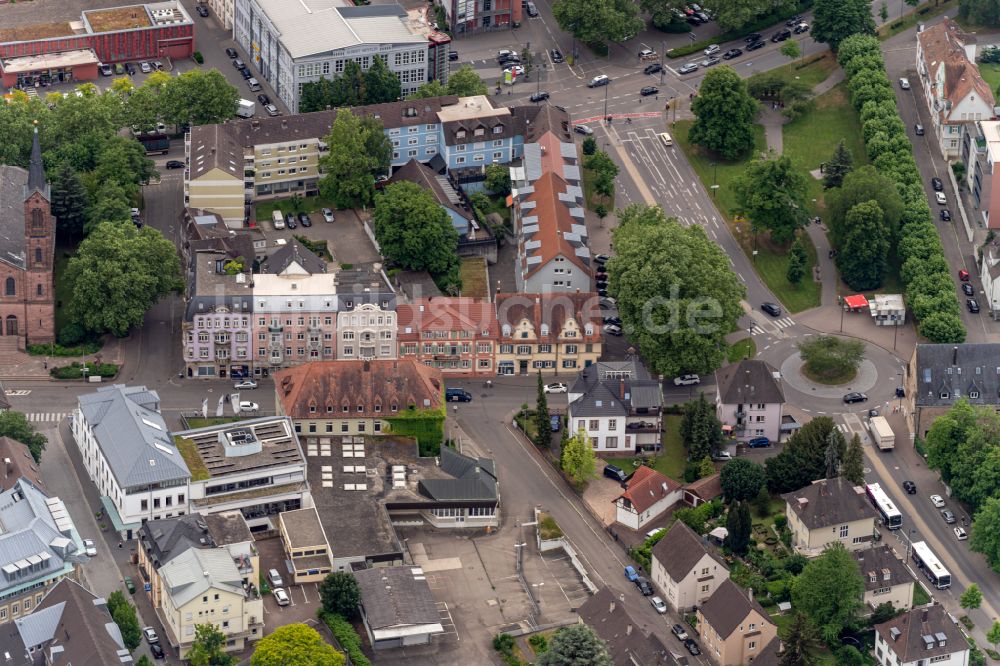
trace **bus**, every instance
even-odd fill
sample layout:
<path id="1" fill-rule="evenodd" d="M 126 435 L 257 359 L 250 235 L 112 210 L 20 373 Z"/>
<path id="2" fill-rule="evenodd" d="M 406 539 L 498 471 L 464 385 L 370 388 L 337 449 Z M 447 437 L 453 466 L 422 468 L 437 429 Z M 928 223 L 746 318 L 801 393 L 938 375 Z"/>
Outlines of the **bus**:
<path id="1" fill-rule="evenodd" d="M 930 582 L 938 589 L 945 589 L 951 586 L 951 575 L 942 565 L 924 541 L 912 542 L 912 559 L 919 569 L 921 569 Z"/>
<path id="2" fill-rule="evenodd" d="M 143 146 L 147 155 L 160 154 L 166 154 L 170 148 L 170 137 L 162 133 L 144 133 L 135 137 Z"/>
<path id="3" fill-rule="evenodd" d="M 900 512 L 882 489 L 878 483 L 874 483 L 866 485 L 866 493 L 870 501 L 880 514 L 884 525 L 891 530 L 900 528 L 902 524 L 902 517 Z"/>

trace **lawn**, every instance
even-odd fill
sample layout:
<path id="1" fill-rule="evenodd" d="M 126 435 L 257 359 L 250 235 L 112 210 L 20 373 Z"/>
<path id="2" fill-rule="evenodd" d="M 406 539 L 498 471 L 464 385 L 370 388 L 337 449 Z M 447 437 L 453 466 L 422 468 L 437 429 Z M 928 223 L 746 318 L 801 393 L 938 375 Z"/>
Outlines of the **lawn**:
<path id="1" fill-rule="evenodd" d="M 488 298 L 487 272 L 485 259 L 478 257 L 469 257 L 461 260 L 460 269 L 460 276 L 462 284 L 462 295 L 477 298 Z"/>
<path id="2" fill-rule="evenodd" d="M 295 213 L 291 198 L 284 199 L 267 201 L 256 204 L 256 218 L 258 222 L 262 222 L 270 220 L 275 209 L 281 210 L 283 214 Z M 301 197 L 300 211 L 310 213 L 319 211 L 323 207 L 335 208 L 331 201 L 318 196 Z"/>
<path id="3" fill-rule="evenodd" d="M 682 418 L 680 415 L 664 415 L 663 419 L 665 432 L 663 436 L 663 449 L 660 455 L 653 458 L 653 468 L 670 478 L 677 480 L 682 480 L 686 463 L 686 452 L 679 431 Z M 607 462 L 618 466 L 629 474 L 644 460 L 649 460 L 649 457 L 637 456 L 619 458 L 605 458 Z"/>
<path id="4" fill-rule="evenodd" d="M 731 363 L 736 363 L 745 358 L 753 358 L 756 354 L 756 344 L 752 337 L 739 340 L 728 348 L 728 361 Z"/>
<path id="5" fill-rule="evenodd" d="M 912 603 L 912 607 L 916 607 L 926 605 L 932 601 L 931 597 L 920 583 L 916 582 L 914 585 L 914 591 Z"/>
<path id="6" fill-rule="evenodd" d="M 981 63 L 979 66 L 980 72 L 983 78 L 992 90 L 996 91 L 1000 86 L 1000 64 L 992 63 Z"/>
<path id="7" fill-rule="evenodd" d="M 756 258 L 749 252 L 758 273 L 770 289 L 791 314 L 819 306 L 821 302 L 821 284 L 814 281 L 812 277 L 817 258 L 815 247 L 807 234 L 803 233 L 802 237 L 807 256 L 806 274 L 797 285 L 791 283 L 786 279 L 788 256 L 786 252 L 770 247 L 763 243 L 759 244 Z M 743 244 L 745 250 L 750 242 Z"/>
<path id="8" fill-rule="evenodd" d="M 797 79 L 813 87 L 827 79 L 832 72 L 838 67 L 836 60 L 828 50 L 820 56 L 811 56 L 807 59 L 802 59 L 768 71 L 768 75 L 778 75 L 785 79 Z"/>

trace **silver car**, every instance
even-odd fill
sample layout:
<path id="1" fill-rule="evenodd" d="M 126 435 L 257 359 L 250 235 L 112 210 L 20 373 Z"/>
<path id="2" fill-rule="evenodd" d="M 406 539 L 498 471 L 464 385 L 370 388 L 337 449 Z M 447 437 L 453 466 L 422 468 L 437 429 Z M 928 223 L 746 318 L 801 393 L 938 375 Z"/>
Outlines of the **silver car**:
<path id="1" fill-rule="evenodd" d="M 698 63 L 693 62 L 685 64 L 678 69 L 678 73 L 683 75 L 697 71 L 699 67 Z"/>

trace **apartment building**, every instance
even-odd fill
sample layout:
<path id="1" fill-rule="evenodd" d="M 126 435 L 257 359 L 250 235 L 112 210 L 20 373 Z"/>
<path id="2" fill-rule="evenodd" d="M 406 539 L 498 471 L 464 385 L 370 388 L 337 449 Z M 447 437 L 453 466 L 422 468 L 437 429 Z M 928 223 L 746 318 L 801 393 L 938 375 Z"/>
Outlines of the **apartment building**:
<path id="1" fill-rule="evenodd" d="M 384 310 L 375 303 L 363 303 L 350 310 L 343 310 L 337 313 L 337 358 L 346 360 L 355 359 L 393 359 L 397 357 L 397 312 L 390 310 Z"/>
<path id="2" fill-rule="evenodd" d="M 458 34 L 470 34 L 486 32 L 508 28 L 522 21 L 524 11 L 522 3 L 517 0 L 440 0 L 438 4 L 444 8 L 447 21 L 452 32 Z"/>
<path id="3" fill-rule="evenodd" d="M 189 485 L 191 474 L 183 457 L 176 447 L 160 413 L 160 399 L 156 392 L 145 387 L 118 384 L 99 388 L 95 392 L 79 396 L 72 423 L 72 433 L 88 473 L 100 493 L 102 506 L 113 529 L 124 539 L 130 540 L 144 522 L 187 514 L 189 510 Z"/>
<path id="4" fill-rule="evenodd" d="M 293 114 L 297 113 L 303 85 L 325 78 L 329 79 L 343 73 L 346 61 L 355 60 L 364 71 L 371 67 L 374 57 L 382 58 L 388 68 L 399 76 L 404 97 L 436 76 L 443 83 L 447 83 L 447 61 L 450 39 L 431 28 L 420 11 L 409 13 L 397 4 L 349 6 L 316 0 L 305 0 L 292 4 L 278 0 L 235 0 L 233 37 L 246 53 L 252 54 L 252 65 L 262 79 L 268 81 Z"/>
<path id="5" fill-rule="evenodd" d="M 1000 227 L 1000 121 L 992 120 L 982 120 L 968 126 L 964 136 L 962 147 L 962 159 L 966 167 L 965 181 L 973 204 L 973 213 L 979 223 L 988 228 L 994 229 Z M 997 310 L 997 299 L 990 301 L 992 312 Z M 997 262 L 993 260 L 990 265 L 995 267 Z"/>
<path id="6" fill-rule="evenodd" d="M 912 604 L 914 587 L 917 584 L 906 563 L 899 559 L 889 545 L 880 545 L 872 548 L 855 551 L 853 554 L 864 581 L 865 590 L 863 594 L 863 601 L 867 611 L 875 611 L 880 604 L 888 603 L 898 610 L 909 610 Z"/>
<path id="7" fill-rule="evenodd" d="M 752 590 L 745 591 L 727 577 L 707 601 L 697 609 L 697 630 L 704 650 L 718 666 L 739 666 L 756 661 L 763 651 L 777 636 L 777 627 L 766 610 L 754 599 Z"/>
<path id="8" fill-rule="evenodd" d="M 786 502 L 786 513 L 792 536 L 792 545 L 796 551 L 809 557 L 818 556 L 827 546 L 838 542 L 851 551 L 868 548 L 872 544 L 875 533 L 875 513 L 865 496 L 864 488 L 852 484 L 841 477 L 831 479 L 822 479 L 796 491 L 780 495 Z"/>
<path id="9" fill-rule="evenodd" d="M 595 452 L 621 452 L 628 455 L 634 452 L 659 450 L 662 430 L 662 390 L 659 381 L 651 377 L 638 359 L 622 362 L 598 362 L 582 369 L 569 390 L 567 416 L 569 426 L 576 432 L 582 430 L 590 439 Z"/>
<path id="10" fill-rule="evenodd" d="M 311 504 L 309 489 L 306 479 L 306 461 L 291 420 L 285 417 L 264 417 L 231 423 L 177 432 L 172 436 L 176 446 L 191 470 L 190 499 L 192 510 L 205 514 L 239 511 L 252 531 L 277 530 L 277 517 L 281 512 L 295 510 Z"/>
<path id="11" fill-rule="evenodd" d="M 501 375 L 528 374 L 540 370 L 544 373 L 574 373 L 597 362 L 602 352 L 601 315 L 598 296 L 593 293 L 520 293 L 516 294 L 497 294 L 495 302 L 498 322 L 501 328 L 499 347 L 496 358 L 497 373 Z"/>
<path id="12" fill-rule="evenodd" d="M 716 400 L 716 414 L 723 425 L 723 429 L 734 438 L 744 442 L 756 437 L 765 436 L 772 441 L 779 441 L 784 431 L 783 416 L 784 395 L 778 371 L 762 360 L 743 359 L 738 363 L 729 365 L 716 371 L 718 390 Z"/>
<path id="13" fill-rule="evenodd" d="M 496 374 L 494 359 L 498 342 L 499 328 L 492 304 L 484 300 L 465 297 L 418 298 L 414 302 L 397 306 L 398 324 L 399 358 L 412 359 L 439 370 L 446 376 L 484 376 Z"/>
<path id="14" fill-rule="evenodd" d="M 878 666 L 924 666 L 931 663 L 937 666 L 968 666 L 970 662 L 970 650 L 966 636 L 942 605 L 936 604 L 926 607 L 913 609 L 902 615 L 875 626 L 875 659 Z"/>
<path id="15" fill-rule="evenodd" d="M 983 79 L 975 62 L 975 38 L 962 31 L 955 22 L 946 18 L 940 23 L 928 26 L 917 34 L 916 66 L 922 85 L 925 101 L 932 120 L 932 128 L 942 155 L 949 160 L 959 158 L 964 132 L 973 130 L 975 121 L 994 119 L 994 93 Z"/>
<path id="16" fill-rule="evenodd" d="M 651 555 L 651 578 L 656 587 L 663 592 L 666 601 L 676 612 L 684 612 L 701 605 L 714 594 L 722 582 L 729 579 L 730 572 L 723 559 L 709 543 L 681 521 L 676 521 L 654 546 Z"/>

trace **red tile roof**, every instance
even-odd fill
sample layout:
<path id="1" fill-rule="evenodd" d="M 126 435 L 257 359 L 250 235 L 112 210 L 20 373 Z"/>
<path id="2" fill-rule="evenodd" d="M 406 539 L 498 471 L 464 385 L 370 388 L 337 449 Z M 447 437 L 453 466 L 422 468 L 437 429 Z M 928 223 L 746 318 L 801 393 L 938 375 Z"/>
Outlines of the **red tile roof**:
<path id="1" fill-rule="evenodd" d="M 493 304 L 486 300 L 464 297 L 436 297 L 416 299 L 413 303 L 397 305 L 398 340 L 418 340 L 422 331 L 441 331 L 452 332 L 467 331 L 471 332 L 471 338 L 496 338 L 500 333 Z"/>
<path id="2" fill-rule="evenodd" d="M 644 465 L 638 467 L 626 485 L 626 491 L 620 495 L 618 499 L 624 498 L 628 500 L 638 513 L 642 513 L 667 496 L 681 487 L 681 484 L 653 469 Z"/>
<path id="3" fill-rule="evenodd" d="M 568 319 L 577 322 L 581 337 L 572 339 L 585 343 L 601 342 L 601 310 L 597 293 L 576 293 L 512 294 L 497 294 L 496 299 L 497 320 L 501 328 L 501 340 L 503 340 L 503 326 L 508 324 L 512 330 L 524 320 L 528 320 L 534 329 L 538 342 L 551 342 L 568 339 L 559 337 Z M 541 324 L 547 324 L 549 332 L 545 335 L 541 334 Z M 589 322 L 593 326 L 591 335 L 586 335 L 586 326 Z"/>
<path id="4" fill-rule="evenodd" d="M 929 78 L 934 81 L 938 66 L 945 66 L 945 86 L 942 96 L 952 103 L 952 108 L 972 92 L 976 92 L 983 101 L 991 108 L 995 105 L 994 95 L 988 84 L 983 79 L 976 64 L 970 61 L 965 49 L 965 45 L 975 43 L 975 37 L 964 32 L 952 21 L 946 18 L 943 22 L 929 27 L 917 34 Z M 951 120 L 948 115 L 948 109 L 941 109 L 942 122 Z"/>
<path id="5" fill-rule="evenodd" d="M 569 184 L 554 172 L 546 172 L 533 183 L 534 191 L 521 198 L 522 228 L 524 216 L 537 216 L 538 231 L 532 235 L 530 240 L 540 242 L 539 247 L 525 254 L 524 260 L 525 265 L 529 256 L 540 257 L 541 261 L 532 265 L 525 274 L 530 276 L 543 267 L 551 260 L 561 255 L 579 267 L 590 278 L 592 271 L 588 262 L 576 255 L 576 246 L 566 238 L 565 234 L 573 233 L 573 226 L 577 224 L 583 227 L 583 221 L 577 221 L 570 213 L 566 203 L 559 199 L 559 195 L 566 192 Z M 531 209 L 523 209 L 524 202 L 534 202 L 535 207 Z"/>

